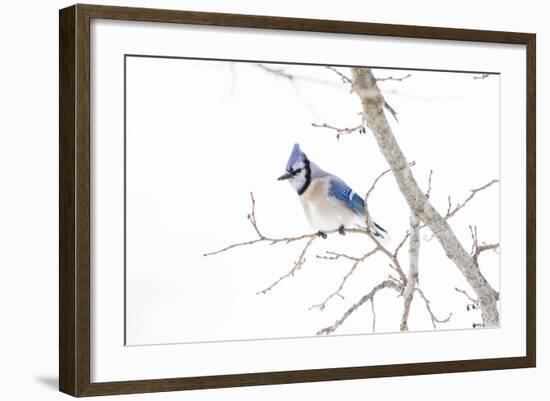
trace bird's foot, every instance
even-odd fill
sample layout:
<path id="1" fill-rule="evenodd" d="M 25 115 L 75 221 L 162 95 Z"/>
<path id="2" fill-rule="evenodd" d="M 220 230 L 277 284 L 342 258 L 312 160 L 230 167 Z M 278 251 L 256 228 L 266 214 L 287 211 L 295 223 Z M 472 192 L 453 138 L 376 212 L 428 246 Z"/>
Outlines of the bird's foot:
<path id="1" fill-rule="evenodd" d="M 327 238 L 327 234 L 321 231 L 318 231 L 317 234 L 317 236 L 322 238 L 325 239 Z"/>
<path id="2" fill-rule="evenodd" d="M 343 236 L 346 235 L 345 230 L 345 229 L 344 225 L 341 225 L 338 229 L 339 234 Z"/>

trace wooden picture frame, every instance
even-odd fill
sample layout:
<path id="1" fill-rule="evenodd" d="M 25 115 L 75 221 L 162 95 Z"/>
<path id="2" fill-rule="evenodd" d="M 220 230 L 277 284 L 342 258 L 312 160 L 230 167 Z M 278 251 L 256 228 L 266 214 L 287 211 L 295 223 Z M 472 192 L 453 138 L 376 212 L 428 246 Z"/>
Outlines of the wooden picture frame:
<path id="1" fill-rule="evenodd" d="M 89 5 L 78 4 L 61 10 L 59 16 L 59 94 L 60 154 L 59 181 L 59 253 L 59 391 L 75 396 L 87 396 L 243 386 L 354 379 L 534 367 L 536 362 L 536 269 L 535 265 L 536 243 L 536 118 L 535 59 L 536 39 L 535 34 L 354 22 L 165 10 Z M 90 299 L 90 172 L 90 23 L 91 19 L 101 19 L 214 26 L 367 35 L 390 37 L 525 45 L 527 78 L 526 161 L 526 275 L 526 356 L 519 357 L 461 360 L 358 367 L 339 367 L 308 370 L 261 372 L 207 376 L 107 382 L 91 382 L 90 375 L 91 356 Z"/>

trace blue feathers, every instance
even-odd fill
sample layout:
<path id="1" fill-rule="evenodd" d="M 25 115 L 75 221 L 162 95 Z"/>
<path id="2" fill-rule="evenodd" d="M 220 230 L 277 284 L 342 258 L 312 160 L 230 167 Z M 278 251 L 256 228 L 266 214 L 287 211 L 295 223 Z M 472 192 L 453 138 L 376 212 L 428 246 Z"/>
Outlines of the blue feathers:
<path id="1" fill-rule="evenodd" d="M 287 163 L 286 169 L 287 171 L 291 171 L 293 166 L 298 160 L 303 159 L 301 160 L 307 159 L 306 155 L 301 151 L 299 144 L 296 143 L 293 148 L 291 154 Z"/>
<path id="2" fill-rule="evenodd" d="M 337 230 L 344 236 L 344 228 L 368 227 L 376 237 L 386 238 L 384 229 L 373 221 L 369 216 L 365 216 L 365 203 L 361 196 L 356 193 L 340 178 L 325 171 L 307 157 L 298 144 L 294 144 L 285 172 L 278 180 L 287 180 L 299 196 L 307 218 L 312 227 L 322 233 Z"/>
<path id="3" fill-rule="evenodd" d="M 349 208 L 356 214 L 363 217 L 365 211 L 364 206 L 364 202 L 362 198 L 349 187 L 346 183 L 334 176 L 330 178 L 330 184 L 329 188 L 328 195 L 337 199 L 344 204 Z"/>
<path id="4" fill-rule="evenodd" d="M 364 200 L 356 193 L 344 182 L 336 176 L 332 176 L 329 180 L 328 196 L 335 198 L 341 202 L 350 209 L 357 215 L 362 218 L 364 218 L 365 211 Z M 369 222 L 372 226 L 374 235 L 378 237 L 384 238 L 387 231 L 369 218 Z"/>

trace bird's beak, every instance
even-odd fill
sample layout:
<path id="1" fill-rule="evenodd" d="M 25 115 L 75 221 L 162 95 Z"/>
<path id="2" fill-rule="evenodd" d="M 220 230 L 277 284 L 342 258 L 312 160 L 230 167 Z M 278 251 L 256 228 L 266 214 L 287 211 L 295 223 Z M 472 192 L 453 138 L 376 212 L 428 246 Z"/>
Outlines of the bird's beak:
<path id="1" fill-rule="evenodd" d="M 279 181 L 288 179 L 292 177 L 292 174 L 291 174 L 287 172 L 286 173 L 279 177 L 278 179 Z"/>

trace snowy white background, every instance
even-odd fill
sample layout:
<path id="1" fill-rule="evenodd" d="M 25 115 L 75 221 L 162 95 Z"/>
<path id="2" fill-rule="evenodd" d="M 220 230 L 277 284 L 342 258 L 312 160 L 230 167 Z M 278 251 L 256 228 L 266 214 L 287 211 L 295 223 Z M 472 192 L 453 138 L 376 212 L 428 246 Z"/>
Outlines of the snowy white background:
<path id="1" fill-rule="evenodd" d="M 355 272 L 342 292 L 346 299 L 334 298 L 323 312 L 307 309 L 335 290 L 350 267 L 350 262 L 316 260 L 315 255 L 328 250 L 360 255 L 371 247 L 363 237 L 339 236 L 315 242 L 303 267 L 295 276 L 284 280 L 266 295 L 255 295 L 291 268 L 301 249 L 300 244 L 249 246 L 205 258 L 202 253 L 256 237 L 245 216 L 250 210 L 249 191 L 256 195 L 258 224 L 265 235 L 286 236 L 311 232 L 295 193 L 287 184 L 275 181 L 284 169 L 292 144 L 299 141 L 307 155 L 323 168 L 343 178 L 356 191 L 363 195 L 379 173 L 387 168 L 371 134 L 344 136 L 337 142 L 333 131 L 311 127 L 311 122 L 354 127 L 358 122 L 359 102 L 335 73 L 319 66 L 269 65 L 302 78 L 293 83 L 248 63 L 128 57 L 127 64 L 127 337 L 128 345 L 311 336 L 321 328 L 332 324 L 346 309 L 391 272 L 384 257 L 375 255 Z M 388 101 L 398 111 L 399 125 L 389 117 L 397 138 L 408 159 L 417 163 L 413 170 L 420 184 L 427 188 L 428 172 L 433 168 L 432 201 L 443 214 L 446 210 L 449 194 L 454 204 L 466 198 L 471 190 L 499 177 L 499 75 L 492 75 L 482 80 L 473 80 L 474 74 L 376 69 L 377 77 L 412 75 L 402 82 L 389 81 L 379 83 Z M 466 312 L 466 298 L 454 290 L 455 286 L 471 291 L 456 268 L 445 256 L 436 240 L 422 243 L 420 258 L 420 285 L 431 300 L 434 312 L 441 318 L 454 313 L 449 323 L 438 326 L 442 329 L 464 329 L 481 320 L 478 312 Z M 451 220 L 451 225 L 467 249 L 471 243 L 468 225 L 477 224 L 480 241 L 499 242 L 499 185 L 480 193 L 469 206 Z M 393 248 L 408 228 L 408 209 L 390 174 L 379 183 L 368 204 L 375 220 L 391 233 Z M 377 332 L 398 331 L 403 301 L 389 290 L 376 295 Z M 365 303 L 335 334 L 371 333 L 372 320 L 371 306 Z M 432 325 L 422 301 L 415 297 L 409 322 L 410 330 L 432 330 Z M 480 257 L 482 271 L 495 289 L 499 289 L 499 256 L 488 252 Z M 402 266 L 407 267 L 406 247 L 401 251 Z"/>

